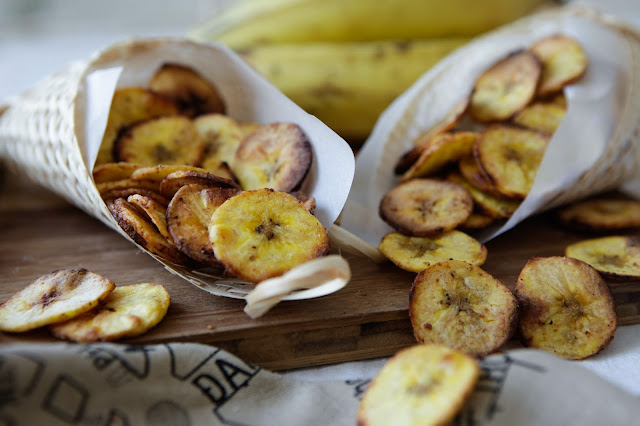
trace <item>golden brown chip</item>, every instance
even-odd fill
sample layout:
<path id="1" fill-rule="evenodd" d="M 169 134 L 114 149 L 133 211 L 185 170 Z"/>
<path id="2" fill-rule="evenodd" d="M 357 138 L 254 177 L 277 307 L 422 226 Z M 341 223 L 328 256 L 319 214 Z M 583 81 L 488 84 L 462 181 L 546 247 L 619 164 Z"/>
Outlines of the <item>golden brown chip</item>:
<path id="1" fill-rule="evenodd" d="M 156 182 L 160 184 L 162 180 L 172 173 L 178 171 L 193 171 L 206 173 L 207 171 L 199 167 L 186 165 L 171 165 L 161 164 L 161 165 L 141 167 L 132 173 L 131 178 L 138 180 L 147 180 Z"/>
<path id="2" fill-rule="evenodd" d="M 469 155 L 460 159 L 458 166 L 460 173 L 468 182 L 476 188 L 484 192 L 493 193 L 497 193 L 489 177 L 480 166 L 473 155 Z"/>
<path id="3" fill-rule="evenodd" d="M 472 393 L 480 373 L 480 369 L 476 360 L 458 351 L 439 345 L 415 345 L 399 352 L 388 361 L 369 385 L 360 404 L 357 419 L 358 426 L 416 425 L 448 425 L 456 416 Z"/>
<path id="4" fill-rule="evenodd" d="M 546 96 L 558 92 L 565 86 L 574 82 L 580 78 L 586 70 L 588 60 L 586 55 L 579 42 L 574 38 L 558 34 L 546 38 L 537 42 L 531 47 L 531 51 L 539 58 L 542 63 L 542 74 L 538 89 L 538 96 Z"/>
<path id="5" fill-rule="evenodd" d="M 429 175 L 439 171 L 445 166 L 458 161 L 465 156 L 471 155 L 478 135 L 473 132 L 455 132 L 451 133 L 441 133 L 436 135 L 426 143 L 420 156 L 401 178 L 405 180 Z"/>
<path id="6" fill-rule="evenodd" d="M 452 259 L 463 261 L 480 266 L 485 262 L 487 255 L 487 250 L 485 246 L 472 237 L 460 231 L 452 230 L 433 237 L 412 237 L 396 232 L 392 232 L 385 235 L 380 242 L 379 249 L 386 257 L 403 270 L 418 273 L 439 262 Z"/>
<path id="7" fill-rule="evenodd" d="M 506 120 L 525 107 L 534 98 L 542 67 L 538 58 L 531 52 L 524 50 L 520 50 L 509 55 L 484 72 L 476 81 L 469 105 L 469 113 L 474 120 L 481 122 L 489 122 Z"/>
<path id="8" fill-rule="evenodd" d="M 549 137 L 535 131 L 502 125 L 494 125 L 487 128 L 477 140 L 474 150 L 474 154 L 479 164 L 491 180 L 496 189 L 506 197 L 519 198 L 525 198 L 532 186 L 549 141 Z"/>
<path id="9" fill-rule="evenodd" d="M 130 162 L 146 166 L 152 166 L 164 164 L 173 165 L 195 165 L 200 162 L 203 150 L 203 144 L 191 120 L 183 115 L 151 119 L 138 124 L 130 128 L 115 141 L 114 154 L 118 161 Z"/>
<path id="10" fill-rule="evenodd" d="M 471 194 L 475 208 L 484 214 L 492 218 L 499 219 L 510 218 L 520 205 L 521 200 L 497 196 L 490 192 L 479 189 L 465 179 L 464 177 L 457 173 L 451 173 L 446 179 L 463 187 Z"/>
<path id="11" fill-rule="evenodd" d="M 605 278 L 614 281 L 636 281 L 640 280 L 640 241 L 636 238 L 628 236 L 609 236 L 600 238 L 585 240 L 567 246 L 565 252 L 566 256 L 580 260 L 588 264 L 595 269 Z"/>
<path id="12" fill-rule="evenodd" d="M 50 325 L 49 329 L 54 336 L 63 339 L 86 343 L 104 341 L 113 341 L 118 339 L 138 336 L 145 333 L 160 322 L 166 314 L 170 303 L 170 295 L 162 285 L 151 283 L 140 283 L 131 285 L 119 286 L 99 305 L 92 310 L 67 322 Z"/>
<path id="13" fill-rule="evenodd" d="M 154 224 L 163 237 L 170 241 L 173 239 L 167 228 L 167 221 L 166 216 L 167 208 L 166 206 L 147 196 L 140 194 L 133 194 L 126 198 L 128 202 L 136 207 L 147 216 L 150 221 Z"/>
<path id="14" fill-rule="evenodd" d="M 400 184 L 385 194 L 380 203 L 379 214 L 382 219 L 399 232 L 413 236 L 428 236 L 451 230 L 467 220 L 473 209 L 473 201 L 468 191 L 455 183 L 431 179 L 414 179 Z"/>
<path id="15" fill-rule="evenodd" d="M 566 108 L 558 104 L 551 102 L 534 102 L 516 114 L 512 120 L 515 124 L 550 135 L 554 133 L 557 128 L 560 124 L 566 113 Z"/>
<path id="16" fill-rule="evenodd" d="M 102 276 L 84 269 L 61 269 L 39 278 L 11 297 L 0 306 L 0 330 L 7 332 L 22 332 L 27 331 L 57 322 L 68 320 L 90 310 L 111 293 L 116 286 L 113 282 Z"/>
<path id="17" fill-rule="evenodd" d="M 518 277 L 515 291 L 520 307 L 520 316 L 519 327 L 523 342 L 527 346 L 548 351 L 565 358 L 574 359 L 583 359 L 595 354 L 605 348 L 613 338 L 617 325 L 617 317 L 612 293 L 600 275 L 592 267 L 577 259 L 555 256 L 557 257 L 534 257 L 528 261 Z"/>
<path id="18" fill-rule="evenodd" d="M 640 227 L 640 201 L 627 199 L 620 199 L 604 197 L 598 197 L 591 199 L 580 201 L 559 209 L 557 213 L 559 219 L 563 224 L 576 229 L 596 232 L 605 231 L 622 230 Z"/>
<path id="19" fill-rule="evenodd" d="M 264 188 L 271 188 L 277 191 L 289 192 L 298 189 L 307 174 L 312 162 L 312 149 L 307 137 L 299 126 L 291 123 L 272 123 L 261 127 L 244 138 L 238 149 L 232 167 L 241 186 L 244 190 Z"/>
<path id="20" fill-rule="evenodd" d="M 442 344 L 473 356 L 484 356 L 500 349 L 513 336 L 517 323 L 517 302 L 511 291 L 498 280 L 477 266 L 457 260 L 451 260 L 438 263 L 419 273 L 415 279 L 410 294 L 410 317 L 415 337 L 421 343 Z"/>
<path id="21" fill-rule="evenodd" d="M 481 212 L 476 212 L 474 211 L 465 222 L 459 225 L 458 229 L 468 232 L 476 231 L 487 227 L 491 225 L 495 222 L 495 218 L 485 214 Z"/>
<path id="22" fill-rule="evenodd" d="M 304 193 L 300 191 L 296 191 L 289 193 L 293 196 L 304 206 L 306 210 L 313 214 L 316 207 L 316 201 L 314 197 Z"/>
<path id="23" fill-rule="evenodd" d="M 247 281 L 257 283 L 269 278 L 280 276 L 292 268 L 305 262 L 327 254 L 329 249 L 329 238 L 325 228 L 296 198 L 289 194 L 268 189 L 261 189 L 243 192 L 227 200 L 214 211 L 209 227 L 209 236 L 213 245 L 215 257 L 222 262 L 231 274 Z"/>
<path id="24" fill-rule="evenodd" d="M 234 181 L 206 172 L 202 172 L 190 170 L 180 170 L 171 173 L 162 180 L 160 187 L 160 193 L 169 198 L 170 198 L 183 186 L 191 184 L 197 184 L 202 186 L 226 188 L 240 189 L 239 185 Z"/>
<path id="25" fill-rule="evenodd" d="M 201 167 L 215 174 L 223 162 L 233 169 L 236 152 L 244 137 L 254 130 L 250 127 L 244 126 L 230 117 L 222 114 L 209 114 L 198 117 L 194 120 L 194 124 L 205 146 Z"/>
<path id="26" fill-rule="evenodd" d="M 96 187 L 101 194 L 116 190 L 122 190 L 132 188 L 136 188 L 145 189 L 151 191 L 158 192 L 160 188 L 159 183 L 151 180 L 126 178 L 123 179 L 99 183 L 96 184 Z"/>
<path id="27" fill-rule="evenodd" d="M 93 170 L 93 179 L 96 184 L 130 178 L 133 172 L 137 170 L 140 166 L 136 164 L 123 162 L 116 163 L 106 163 L 95 166 Z"/>
<path id="28" fill-rule="evenodd" d="M 170 200 L 157 192 L 142 188 L 129 188 L 125 189 L 116 189 L 103 192 L 101 196 L 107 205 L 113 202 L 114 199 L 121 198 L 126 199 L 132 195 L 141 195 L 152 199 L 160 204 L 164 206 L 168 205 Z"/>
<path id="29" fill-rule="evenodd" d="M 240 192 L 240 190 L 233 188 L 208 187 L 196 184 L 182 186 L 175 194 L 167 209 L 167 226 L 176 247 L 191 258 L 213 267 L 220 267 L 221 265 L 215 257 L 212 244 L 209 238 L 208 228 L 213 213 L 224 201 Z"/>
<path id="30" fill-rule="evenodd" d="M 208 113 L 224 113 L 226 109 L 225 103 L 216 87 L 193 69 L 183 65 L 171 63 L 166 63 L 153 75 L 150 81 L 149 86 L 151 90 L 164 96 L 174 101 L 185 115 L 192 116 Z"/>
<path id="31" fill-rule="evenodd" d="M 101 143 L 96 161 L 97 165 L 116 161 L 113 152 L 115 142 L 120 133 L 129 126 L 155 117 L 179 114 L 179 108 L 171 101 L 164 97 L 143 88 L 132 87 L 117 89 L 114 93 L 104 135 Z"/>
<path id="32" fill-rule="evenodd" d="M 168 261 L 182 265 L 190 265 L 189 258 L 179 251 L 175 246 L 172 241 L 166 239 L 159 231 L 154 224 L 144 218 L 135 207 L 122 198 L 117 198 L 108 204 L 109 209 L 115 219 L 122 230 L 136 243 L 149 252 L 158 256 Z"/>

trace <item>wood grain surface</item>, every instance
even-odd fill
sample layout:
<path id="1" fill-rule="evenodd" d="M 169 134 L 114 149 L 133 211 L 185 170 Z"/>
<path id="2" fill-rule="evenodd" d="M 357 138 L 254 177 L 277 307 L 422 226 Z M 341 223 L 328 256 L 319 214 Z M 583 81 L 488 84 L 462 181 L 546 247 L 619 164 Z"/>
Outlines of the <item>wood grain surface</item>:
<path id="1" fill-rule="evenodd" d="M 166 286 L 172 299 L 168 314 L 160 324 L 145 335 L 121 343 L 148 344 L 170 342 L 198 342 L 217 346 L 265 368 L 278 370 L 387 356 L 415 342 L 408 317 L 408 294 L 415 274 L 402 271 L 389 263 L 380 266 L 362 257 L 346 256 L 352 266 L 353 278 L 345 288 L 333 294 L 313 300 L 283 302 L 260 319 L 251 319 L 243 311 L 244 301 L 211 295 L 165 270 L 163 266 L 105 225 L 69 204 L 61 198 L 14 175 L 7 174 L 0 189 L 0 302 L 41 276 L 61 268 L 85 268 L 108 277 L 120 285 L 142 282 L 157 282 Z M 563 255 L 565 245 L 587 236 L 565 230 L 553 224 L 547 216 L 529 219 L 516 228 L 488 243 L 488 259 L 483 268 L 512 288 L 522 267 L 531 256 Z M 640 283 L 612 285 L 621 325 L 640 323 Z M 45 329 L 21 334 L 0 334 L 0 343 L 28 341 L 55 341 Z"/>

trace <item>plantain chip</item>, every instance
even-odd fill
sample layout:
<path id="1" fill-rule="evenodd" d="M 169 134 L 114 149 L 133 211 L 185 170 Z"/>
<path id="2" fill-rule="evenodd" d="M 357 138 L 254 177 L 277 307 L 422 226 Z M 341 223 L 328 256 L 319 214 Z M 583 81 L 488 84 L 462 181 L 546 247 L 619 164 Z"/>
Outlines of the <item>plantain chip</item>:
<path id="1" fill-rule="evenodd" d="M 132 194 L 125 200 L 134 206 L 153 223 L 163 237 L 169 241 L 171 241 L 172 237 L 168 230 L 166 217 L 167 207 L 150 197 L 140 194 Z"/>
<path id="2" fill-rule="evenodd" d="M 503 219 L 511 217 L 522 201 L 515 199 L 497 196 L 492 193 L 481 190 L 470 183 L 464 177 L 455 172 L 448 175 L 447 180 L 457 184 L 466 189 L 471 195 L 475 208 L 483 214 L 495 219 Z"/>
<path id="3" fill-rule="evenodd" d="M 603 196 L 580 201 L 574 203 L 559 209 L 557 212 L 557 216 L 561 223 L 569 227 L 580 230 L 597 232 L 606 231 L 622 230 L 640 227 L 640 201 L 628 199 L 620 199 Z"/>
<path id="4" fill-rule="evenodd" d="M 239 185 L 234 181 L 206 172 L 202 172 L 191 170 L 178 170 L 167 175 L 162 181 L 160 185 L 160 193 L 169 198 L 173 197 L 176 192 L 183 186 L 191 184 L 197 184 L 202 186 L 213 187 L 240 189 Z"/>
<path id="5" fill-rule="evenodd" d="M 570 245 L 565 248 L 565 256 L 580 260 L 588 264 L 595 269 L 606 279 L 619 282 L 626 281 L 636 281 L 640 280 L 640 241 L 636 238 L 628 236 L 610 236 L 585 240 Z"/>
<path id="6" fill-rule="evenodd" d="M 199 167 L 186 165 L 172 165 L 163 164 L 159 165 L 142 167 L 132 173 L 131 178 L 138 180 L 144 180 L 157 182 L 159 186 L 163 179 L 173 172 L 182 171 L 193 171 L 205 173 L 208 172 L 204 169 Z"/>
<path id="7" fill-rule="evenodd" d="M 220 173 L 219 169 L 225 164 L 233 170 L 236 151 L 245 136 L 258 128 L 242 124 L 228 116 L 221 114 L 208 114 L 199 117 L 194 120 L 194 124 L 204 144 L 204 152 L 201 167 L 214 174 Z"/>
<path id="8" fill-rule="evenodd" d="M 471 155 L 478 135 L 474 132 L 453 132 L 451 133 L 439 133 L 429 140 L 425 145 L 420 156 L 402 177 L 402 180 L 431 175 L 441 170 L 444 166 L 458 161 L 465 156 Z"/>
<path id="9" fill-rule="evenodd" d="M 585 72 L 588 64 L 588 59 L 579 42 L 575 39 L 565 35 L 557 34 L 540 40 L 531 47 L 531 51 L 539 58 L 542 63 L 542 75 L 537 92 L 538 96 L 547 96 L 555 93 L 561 90 L 567 85 L 572 83 L 579 79 Z"/>
<path id="10" fill-rule="evenodd" d="M 553 102 L 534 102 L 516 114 L 512 120 L 515 124 L 550 135 L 553 134 L 560 124 L 566 113 L 566 108 Z"/>
<path id="11" fill-rule="evenodd" d="M 131 176 L 140 166 L 136 164 L 123 162 L 118 162 L 116 163 L 108 163 L 100 164 L 95 166 L 92 173 L 94 181 L 96 184 L 126 179 L 131 177 Z"/>

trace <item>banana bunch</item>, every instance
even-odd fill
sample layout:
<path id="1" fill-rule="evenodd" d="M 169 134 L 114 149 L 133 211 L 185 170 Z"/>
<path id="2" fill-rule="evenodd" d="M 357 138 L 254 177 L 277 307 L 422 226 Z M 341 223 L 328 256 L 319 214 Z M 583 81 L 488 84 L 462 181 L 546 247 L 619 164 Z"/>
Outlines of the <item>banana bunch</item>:
<path id="1" fill-rule="evenodd" d="M 245 0 L 234 2 L 219 15 L 191 32 L 190 37 L 198 41 L 219 41 L 233 49 L 298 105 L 321 120 L 348 141 L 356 145 L 366 139 L 381 112 L 421 75 L 442 58 L 477 35 L 530 13 L 550 0 L 376 0 Z"/>

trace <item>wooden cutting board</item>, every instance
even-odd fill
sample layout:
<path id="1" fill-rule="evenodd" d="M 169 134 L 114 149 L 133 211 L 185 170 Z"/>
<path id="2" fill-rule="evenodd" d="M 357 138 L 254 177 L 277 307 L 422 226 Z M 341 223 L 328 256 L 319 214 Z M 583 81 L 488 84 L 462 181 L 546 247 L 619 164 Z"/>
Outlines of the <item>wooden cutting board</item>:
<path id="1" fill-rule="evenodd" d="M 108 227 L 49 192 L 10 175 L 0 188 L 0 302 L 41 276 L 61 268 L 85 268 L 105 276 L 122 285 L 143 282 L 157 282 L 165 285 L 172 297 L 170 309 L 164 321 L 144 336 L 126 341 L 126 343 L 147 344 L 170 342 L 198 342 L 218 346 L 267 369 L 278 370 L 387 356 L 415 342 L 408 317 L 408 293 L 415 274 L 402 271 L 391 264 L 378 265 L 365 258 L 348 256 L 354 277 L 345 288 L 333 294 L 313 300 L 283 302 L 262 318 L 253 320 L 243 313 L 244 301 L 213 296 L 165 270 L 163 266 Z M 565 245 L 586 237 L 554 226 L 545 216 L 529 220 L 487 244 L 489 256 L 483 268 L 512 288 L 522 267 L 531 256 L 563 255 Z M 612 285 L 621 325 L 640 323 L 640 283 Z M 0 343 L 28 341 L 55 341 L 44 329 L 23 334 L 0 334 Z"/>

